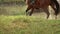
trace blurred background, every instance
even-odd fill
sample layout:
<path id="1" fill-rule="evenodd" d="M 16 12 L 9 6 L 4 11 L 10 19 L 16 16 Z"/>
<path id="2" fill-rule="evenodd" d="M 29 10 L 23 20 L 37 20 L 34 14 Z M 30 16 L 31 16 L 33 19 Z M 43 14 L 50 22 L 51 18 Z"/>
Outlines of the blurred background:
<path id="1" fill-rule="evenodd" d="M 26 8 L 24 0 L 0 0 L 0 15 L 21 15 L 22 14 L 23 15 L 25 11 Z"/>

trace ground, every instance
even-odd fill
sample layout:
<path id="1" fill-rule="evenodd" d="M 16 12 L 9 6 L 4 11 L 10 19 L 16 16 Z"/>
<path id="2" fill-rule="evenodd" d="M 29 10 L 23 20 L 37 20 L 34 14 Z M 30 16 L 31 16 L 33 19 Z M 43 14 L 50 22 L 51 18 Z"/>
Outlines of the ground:
<path id="1" fill-rule="evenodd" d="M 27 16 L 25 14 L 26 7 L 25 6 L 22 6 L 22 7 L 19 6 L 19 7 L 18 6 L 6 6 L 4 7 L 4 6 L 1 6 L 0 8 L 1 8 L 0 10 L 2 10 L 2 12 L 4 11 L 7 11 L 5 13 L 2 13 L 2 15 L 0 15 L 0 34 L 60 34 L 60 20 L 58 19 L 58 20 L 55 20 L 55 19 L 46 19 L 44 17 L 46 17 L 44 13 L 43 14 L 41 13 L 39 16 L 38 15 L 37 13 L 36 14 L 33 14 L 33 16 Z M 3 10 L 3 9 L 5 9 Z M 6 13 L 7 12 L 7 13 Z"/>
<path id="2" fill-rule="evenodd" d="M 49 20 L 41 18 L 39 18 L 32 16 L 31 17 L 27 16 L 0 16 L 0 34 L 60 34 L 60 20 Z"/>

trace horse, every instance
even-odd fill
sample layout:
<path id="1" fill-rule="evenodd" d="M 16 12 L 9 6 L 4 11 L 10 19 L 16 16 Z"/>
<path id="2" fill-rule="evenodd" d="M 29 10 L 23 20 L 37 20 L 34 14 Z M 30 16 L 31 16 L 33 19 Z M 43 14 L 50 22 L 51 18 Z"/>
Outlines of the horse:
<path id="1" fill-rule="evenodd" d="M 31 4 L 30 0 L 26 0 L 26 2 L 27 6 L 28 6 L 26 10 L 26 15 L 28 11 L 31 10 L 29 14 L 29 16 L 31 16 L 34 10 L 35 9 L 39 9 L 40 8 L 44 10 L 44 11 L 47 15 L 47 19 L 48 19 L 50 14 L 48 10 L 48 7 L 49 5 L 54 9 L 56 17 L 56 19 L 59 12 L 58 9 L 59 11 L 59 2 L 58 4 L 57 0 L 35 0 L 35 3 L 33 4 Z"/>
<path id="2" fill-rule="evenodd" d="M 59 4 L 59 12 L 60 10 L 60 0 L 57 0 Z"/>

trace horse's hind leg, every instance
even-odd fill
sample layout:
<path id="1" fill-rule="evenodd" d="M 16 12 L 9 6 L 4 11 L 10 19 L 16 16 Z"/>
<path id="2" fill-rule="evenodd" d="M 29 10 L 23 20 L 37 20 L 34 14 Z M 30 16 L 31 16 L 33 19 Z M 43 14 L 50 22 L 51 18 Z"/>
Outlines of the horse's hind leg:
<path id="1" fill-rule="evenodd" d="M 57 16 L 59 11 L 59 7 L 56 6 L 56 5 L 53 4 L 50 4 L 50 5 L 53 9 L 55 11 L 55 19 L 57 19 Z M 55 6 L 56 6 L 56 7 Z"/>
<path id="2" fill-rule="evenodd" d="M 45 8 L 44 10 L 47 15 L 47 19 L 48 19 L 50 14 L 48 10 L 48 8 Z"/>

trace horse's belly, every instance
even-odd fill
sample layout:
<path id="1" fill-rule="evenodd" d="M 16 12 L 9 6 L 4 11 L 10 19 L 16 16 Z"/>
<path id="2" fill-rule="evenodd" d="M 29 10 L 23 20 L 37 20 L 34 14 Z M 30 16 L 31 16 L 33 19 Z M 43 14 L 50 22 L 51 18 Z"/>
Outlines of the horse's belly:
<path id="1" fill-rule="evenodd" d="M 48 0 L 41 0 L 38 6 L 38 7 L 42 8 L 46 8 L 48 5 L 49 7 L 50 1 Z"/>

